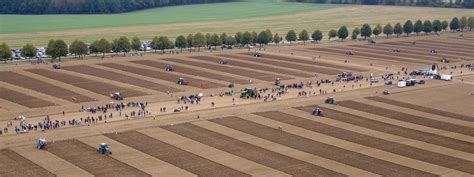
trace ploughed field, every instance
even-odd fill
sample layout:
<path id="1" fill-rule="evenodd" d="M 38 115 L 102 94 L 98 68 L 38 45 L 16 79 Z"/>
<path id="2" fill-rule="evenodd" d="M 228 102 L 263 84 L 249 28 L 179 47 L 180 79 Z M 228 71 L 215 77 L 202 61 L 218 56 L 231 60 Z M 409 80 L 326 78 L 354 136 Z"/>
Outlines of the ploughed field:
<path id="1" fill-rule="evenodd" d="M 221 111 L 220 117 L 207 119 L 196 119 L 175 124 L 171 123 L 131 130 L 86 136 L 50 142 L 47 151 L 33 150 L 37 153 L 56 159 L 63 159 L 69 163 L 63 165 L 97 176 L 149 176 L 159 174 L 186 176 L 366 176 L 470 176 L 474 175 L 474 127 L 472 109 L 465 112 L 454 112 L 449 109 L 427 106 L 427 102 L 434 104 L 440 104 L 454 97 L 466 97 L 465 91 L 474 87 L 464 84 L 451 84 L 404 91 L 385 96 L 358 97 L 348 100 L 337 100 L 335 105 L 323 104 L 321 99 L 310 104 L 294 106 L 288 105 L 284 108 L 266 108 L 262 111 L 238 114 L 230 116 Z M 16 147 L 0 150 L 0 155 L 4 160 L 0 161 L 0 176 L 38 174 L 45 176 L 58 174 L 61 165 L 52 167 L 44 165 L 49 159 L 36 159 L 32 161 L 25 154 L 13 152 Z M 96 149 L 101 141 L 109 142 L 113 154 L 108 156 L 99 154 Z M 417 98 L 421 91 L 427 94 L 438 94 L 437 99 L 431 100 Z M 317 107 L 323 110 L 323 117 L 316 117 L 310 113 Z M 457 106 L 468 110 L 472 105 L 461 104 Z M 460 91 L 447 94 L 446 90 L 458 89 Z M 160 171 L 153 170 L 152 166 L 159 167 Z M 404 97 L 416 98 L 408 101 Z M 257 108 L 265 104 L 252 105 Z"/>

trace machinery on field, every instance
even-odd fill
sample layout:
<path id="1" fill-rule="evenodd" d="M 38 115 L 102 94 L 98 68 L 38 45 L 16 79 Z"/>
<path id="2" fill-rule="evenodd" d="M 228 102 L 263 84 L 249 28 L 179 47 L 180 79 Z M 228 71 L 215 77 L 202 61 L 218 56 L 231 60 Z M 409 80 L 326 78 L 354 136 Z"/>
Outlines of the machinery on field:
<path id="1" fill-rule="evenodd" d="M 449 63 L 449 61 L 447 57 L 443 57 L 440 61 L 440 62 L 445 63 Z"/>
<path id="2" fill-rule="evenodd" d="M 189 83 L 183 78 L 178 78 L 176 82 L 178 85 L 186 85 Z"/>
<path id="3" fill-rule="evenodd" d="M 46 150 L 47 146 L 47 143 L 45 138 L 39 138 L 37 141 L 36 148 L 40 150 Z"/>
<path id="4" fill-rule="evenodd" d="M 123 100 L 123 97 L 121 93 L 119 92 L 115 92 L 111 94 L 110 93 L 110 97 L 115 100 Z"/>
<path id="5" fill-rule="evenodd" d="M 261 53 L 257 51 L 257 52 L 254 53 L 253 56 L 259 58 L 257 57 L 262 57 L 262 54 Z"/>
<path id="6" fill-rule="evenodd" d="M 259 94 L 256 88 L 245 88 L 241 90 L 241 94 L 240 98 L 248 99 L 251 98 L 255 98 L 259 96 Z"/>
<path id="7" fill-rule="evenodd" d="M 316 108 L 312 111 L 312 115 L 317 116 L 323 117 L 323 113 L 321 109 L 318 107 Z"/>
<path id="8" fill-rule="evenodd" d="M 398 48 L 394 48 L 396 49 L 391 49 L 391 52 L 398 53 L 400 53 L 402 51 Z"/>
<path id="9" fill-rule="evenodd" d="M 347 50 L 345 54 L 348 55 L 354 55 L 353 51 L 352 50 L 348 50 L 348 52 Z"/>
<path id="10" fill-rule="evenodd" d="M 227 60 L 226 60 L 223 58 L 219 58 L 218 63 L 218 64 L 222 64 L 223 65 L 227 64 Z"/>
<path id="11" fill-rule="evenodd" d="M 61 67 L 59 63 L 55 63 L 52 65 L 53 69 L 60 69 Z"/>
<path id="12" fill-rule="evenodd" d="M 280 83 L 280 78 L 276 78 L 274 82 L 275 87 L 276 86 L 280 86 L 281 82 Z"/>
<path id="13" fill-rule="evenodd" d="M 166 64 L 165 67 L 165 71 L 170 72 L 175 71 L 174 67 L 172 65 L 168 64 Z"/>
<path id="14" fill-rule="evenodd" d="M 328 97 L 325 101 L 326 104 L 335 104 L 336 102 L 336 100 L 332 97 Z"/>
<path id="15" fill-rule="evenodd" d="M 106 143 L 100 143 L 100 144 L 97 150 L 100 154 L 107 155 L 111 155 L 112 153 L 112 152 L 109 147 Z"/>
<path id="16" fill-rule="evenodd" d="M 438 53 L 438 49 L 434 48 L 433 48 L 428 51 L 431 53 L 436 53 L 434 54 Z"/>
<path id="17" fill-rule="evenodd" d="M 369 38 L 368 41 L 370 44 L 375 44 L 376 42 L 371 38 Z"/>
<path id="18" fill-rule="evenodd" d="M 228 88 L 234 88 L 235 84 L 234 86 L 234 83 L 229 83 L 228 86 Z"/>
<path id="19" fill-rule="evenodd" d="M 388 90 L 384 90 L 383 93 L 385 95 L 389 95 L 390 94 Z"/>

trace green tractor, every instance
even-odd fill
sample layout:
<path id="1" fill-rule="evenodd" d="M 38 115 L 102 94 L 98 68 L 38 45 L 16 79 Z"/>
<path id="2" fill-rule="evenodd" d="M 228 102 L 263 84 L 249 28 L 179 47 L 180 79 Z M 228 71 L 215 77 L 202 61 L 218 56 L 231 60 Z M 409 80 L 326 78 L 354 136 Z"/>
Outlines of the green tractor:
<path id="1" fill-rule="evenodd" d="M 257 89 L 253 88 L 246 88 L 241 90 L 241 95 L 240 97 L 245 99 L 254 98 L 258 97 L 259 93 L 258 94 Z"/>

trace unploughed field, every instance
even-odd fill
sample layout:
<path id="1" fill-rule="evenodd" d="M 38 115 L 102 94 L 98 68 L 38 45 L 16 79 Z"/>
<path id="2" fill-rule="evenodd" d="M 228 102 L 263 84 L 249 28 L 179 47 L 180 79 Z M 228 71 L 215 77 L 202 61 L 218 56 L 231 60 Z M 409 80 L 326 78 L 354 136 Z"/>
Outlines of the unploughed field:
<path id="1" fill-rule="evenodd" d="M 474 176 L 474 112 L 472 108 L 474 86 L 468 82 L 463 83 L 456 78 L 451 83 L 427 79 L 427 84 L 401 89 L 380 86 L 328 94 L 337 100 L 336 105 L 323 104 L 326 96 L 297 97 L 273 102 L 259 102 L 191 112 L 161 115 L 156 119 L 147 118 L 119 121 L 96 125 L 4 136 L 0 144 L 0 176 L 40 175 L 45 176 L 257 176 Z M 254 86 L 272 87 L 272 78 L 287 76 L 288 80 L 283 81 L 290 83 L 311 79 L 335 79 L 334 71 L 349 71 L 366 76 L 373 72 L 395 72 L 401 67 L 412 61 L 443 64 L 435 60 L 443 56 L 444 50 L 430 58 L 423 58 L 429 52 L 407 44 L 400 54 L 413 49 L 412 56 L 391 54 L 382 40 L 374 46 L 354 43 L 316 47 L 282 47 L 277 50 L 292 50 L 294 55 L 268 50 L 263 53 L 263 58 L 253 60 L 249 53 L 239 50 L 202 54 L 134 57 L 64 62 L 63 69 L 55 70 L 47 66 L 23 66 L 4 68 L 0 72 L 9 75 L 21 75 L 25 83 L 20 83 L 1 77 L 0 83 L 9 83 L 8 87 L 0 85 L 0 106 L 23 113 L 39 113 L 44 109 L 60 109 L 70 106 L 77 110 L 81 103 L 107 103 L 112 100 L 106 97 L 109 93 L 119 90 L 124 93 L 125 101 L 149 98 L 148 94 L 164 95 L 169 89 L 179 94 L 202 92 L 213 93 L 227 89 L 227 82 L 236 81 L 236 88 L 249 87 L 241 80 L 255 80 Z M 463 46 L 474 50 L 474 46 L 463 45 L 470 42 L 457 39 L 454 34 L 439 37 L 423 37 L 441 42 L 424 42 L 427 46 L 438 44 L 446 45 L 446 50 Z M 85 96 L 101 99 L 95 102 L 72 103 L 64 99 L 72 95 Z M 35 150 L 34 141 L 41 136 L 50 140 L 47 151 Z M 99 154 L 96 150 L 100 142 L 109 143 L 113 153 L 110 157 Z M 463 54 L 452 53 L 450 57 L 460 58 L 456 64 L 473 62 Z M 174 84 L 176 77 L 185 77 L 191 83 L 186 86 Z M 316 117 L 310 114 L 317 107 L 322 108 L 324 117 Z M 164 64 L 176 65 L 175 72 L 164 72 Z M 380 57 L 379 61 L 366 60 L 370 52 Z M 229 63 L 224 65 L 217 63 L 219 56 L 224 56 Z M 391 95 L 382 95 L 379 89 L 391 89 Z M 409 68 L 424 67 L 428 65 L 411 63 Z M 344 54 L 349 48 L 356 54 L 349 57 Z M 358 46 L 374 47 L 369 52 Z M 58 91 L 54 94 L 47 93 L 46 88 Z M 324 55 L 314 62 L 311 56 Z M 377 62 L 377 66 L 367 67 L 369 62 Z M 36 89 L 31 83 L 45 85 Z M 390 64 L 394 66 L 388 71 L 384 67 Z M 297 74 L 307 72 L 309 78 Z M 464 73 L 463 78 L 470 78 L 471 74 Z M 51 96 L 39 98 L 38 93 Z M 9 90 L 9 86 L 24 92 Z M 336 62 L 345 59 L 348 63 Z"/>
<path id="2" fill-rule="evenodd" d="M 156 36 L 163 35 L 173 39 L 179 35 L 186 35 L 199 32 L 206 33 L 220 33 L 225 32 L 232 35 L 239 31 L 260 31 L 268 29 L 283 36 L 290 30 L 300 31 L 305 29 L 311 32 L 317 29 L 322 30 L 325 37 L 329 30 L 345 25 L 351 30 L 355 27 L 359 27 L 366 22 L 373 26 L 379 23 L 383 25 L 389 23 L 393 25 L 398 22 L 404 23 L 408 19 L 414 21 L 419 19 L 424 20 L 449 20 L 456 16 L 472 16 L 474 10 L 470 9 L 444 8 L 383 6 L 336 5 L 324 4 L 307 4 L 264 1 L 252 1 L 248 2 L 226 3 L 181 6 L 160 8 L 122 14 L 104 15 L 42 15 L 38 16 L 24 15 L 0 15 L 0 36 L 1 42 L 5 42 L 12 47 L 20 47 L 29 42 L 37 46 L 45 46 L 50 39 L 62 39 L 69 43 L 76 39 L 85 40 L 88 44 L 103 37 L 109 40 L 122 36 L 132 37 L 137 35 L 142 39 L 151 39 Z"/>

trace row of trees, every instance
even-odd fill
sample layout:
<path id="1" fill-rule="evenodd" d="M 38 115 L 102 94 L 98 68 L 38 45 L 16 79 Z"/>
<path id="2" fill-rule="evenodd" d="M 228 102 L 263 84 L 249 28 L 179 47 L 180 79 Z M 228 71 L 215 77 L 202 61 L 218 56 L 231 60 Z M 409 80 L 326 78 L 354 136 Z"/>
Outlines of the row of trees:
<path id="1" fill-rule="evenodd" d="M 261 47 L 270 43 L 274 43 L 278 45 L 284 39 L 277 33 L 273 34 L 271 30 L 267 29 L 260 32 L 237 32 L 234 36 L 223 33 L 219 35 L 207 33 L 207 34 L 198 33 L 185 36 L 181 35 L 176 38 L 173 43 L 167 36 L 158 36 L 153 38 L 149 45 L 150 48 L 156 51 L 160 49 L 163 53 L 166 49 L 172 49 L 176 48 L 182 50 L 187 48 L 191 51 L 192 48 L 197 48 L 199 52 L 202 47 L 212 48 L 217 49 L 217 46 L 225 45 L 230 46 L 238 45 L 239 47 L 259 44 Z M 423 33 L 428 34 L 433 32 L 437 33 L 441 31 L 445 31 L 449 29 L 453 31 L 462 31 L 467 30 L 471 31 L 474 27 L 474 17 L 463 17 L 459 19 L 455 16 L 450 22 L 437 20 L 432 21 L 426 20 L 424 21 L 418 20 L 413 24 L 411 20 L 407 20 L 403 25 L 397 22 L 394 26 L 387 24 L 383 27 L 379 24 L 373 28 L 368 24 L 364 24 L 361 28 L 357 27 L 352 31 L 351 39 L 356 39 L 360 36 L 366 38 L 383 34 L 387 36 L 395 35 L 398 37 L 403 34 L 408 35 L 414 33 L 418 34 Z M 141 40 L 137 37 L 133 37 L 131 41 L 126 37 L 121 37 L 110 41 L 103 39 L 97 40 L 89 45 L 82 41 L 78 40 L 73 41 L 69 46 L 62 40 L 50 40 L 46 49 L 46 54 L 50 56 L 54 59 L 64 57 L 69 53 L 77 57 L 81 58 L 90 53 L 96 54 L 101 53 L 103 58 L 109 52 L 121 53 L 125 56 L 128 52 L 132 51 L 147 50 L 142 45 Z M 290 43 L 297 41 L 302 41 L 304 46 L 310 38 L 315 42 L 321 41 L 324 36 L 320 30 L 316 30 L 310 34 L 305 29 L 298 33 L 293 30 L 289 30 L 285 36 L 286 41 Z M 330 30 L 328 34 L 328 39 L 338 38 L 345 41 L 349 36 L 349 30 L 345 25 L 336 30 Z M 36 47 L 30 44 L 26 44 L 21 50 L 21 56 L 31 58 L 36 56 Z M 0 59 L 7 59 L 12 57 L 11 51 L 7 44 L 4 43 L 0 45 Z"/>
<path id="2" fill-rule="evenodd" d="M 354 4 L 377 5 L 391 5 L 414 6 L 422 6 L 443 7 L 455 7 L 470 8 L 474 8 L 474 2 L 471 0 L 466 0 L 462 1 L 456 0 L 445 1 L 435 0 L 288 0 L 286 1 L 295 2 L 300 2 L 319 3 L 323 3 L 346 4 Z"/>
<path id="3" fill-rule="evenodd" d="M 229 2 L 235 0 L 1 0 L 0 14 L 87 14 L 110 13 L 117 13 L 126 12 L 148 8 L 170 6 L 188 4 L 223 2 Z"/>

